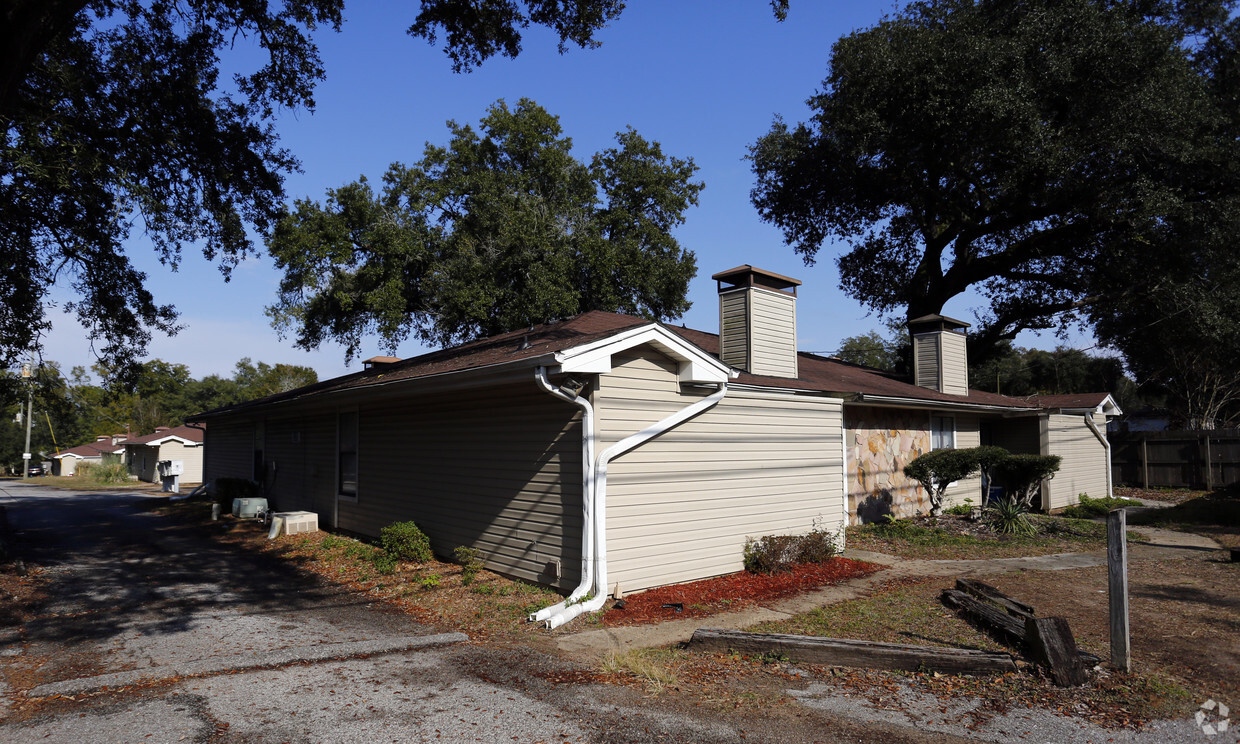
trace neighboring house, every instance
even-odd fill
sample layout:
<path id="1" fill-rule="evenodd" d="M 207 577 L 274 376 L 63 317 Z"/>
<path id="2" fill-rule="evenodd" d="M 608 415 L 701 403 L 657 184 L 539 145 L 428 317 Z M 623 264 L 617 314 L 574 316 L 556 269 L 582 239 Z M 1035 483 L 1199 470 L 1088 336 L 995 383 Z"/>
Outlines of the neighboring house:
<path id="1" fill-rule="evenodd" d="M 107 456 L 118 462 L 124 462 L 124 443 L 126 439 L 125 435 L 101 435 L 96 437 L 96 441 L 58 452 L 53 458 L 51 474 L 61 476 L 71 476 L 76 474 L 80 465 L 84 463 L 101 464 Z"/>
<path id="2" fill-rule="evenodd" d="M 203 428 L 194 426 L 183 425 L 175 427 L 157 427 L 153 433 L 127 441 L 125 445 L 130 474 L 143 481 L 154 482 L 159 481 L 158 461 L 175 460 L 183 462 L 183 471 L 180 477 L 180 483 L 198 483 L 203 481 L 204 445 Z"/>
<path id="3" fill-rule="evenodd" d="M 206 479 L 237 477 L 257 480 L 275 509 L 316 511 L 324 525 L 373 537 L 394 521 L 415 520 L 442 556 L 463 544 L 481 550 L 488 569 L 567 589 L 588 569 L 581 555 L 598 553 L 589 566 L 606 566 L 605 596 L 738 571 L 746 537 L 823 530 L 841 533 L 845 524 L 893 512 L 904 516 L 929 509 L 924 491 L 902 475 L 903 465 L 932 448 L 999 444 L 1017 452 L 1063 454 L 1065 466 L 1042 496 L 1043 509 L 1067 507 L 1108 467 L 1104 446 L 1093 440 L 1087 414 L 968 389 L 963 322 L 931 315 L 912 322 L 916 381 L 796 350 L 796 280 L 745 266 L 717 274 L 722 335 L 669 326 L 629 316 L 597 312 L 400 361 L 372 358 L 361 372 L 200 415 L 207 427 Z M 954 483 L 948 498 L 982 500 L 979 478 Z"/>

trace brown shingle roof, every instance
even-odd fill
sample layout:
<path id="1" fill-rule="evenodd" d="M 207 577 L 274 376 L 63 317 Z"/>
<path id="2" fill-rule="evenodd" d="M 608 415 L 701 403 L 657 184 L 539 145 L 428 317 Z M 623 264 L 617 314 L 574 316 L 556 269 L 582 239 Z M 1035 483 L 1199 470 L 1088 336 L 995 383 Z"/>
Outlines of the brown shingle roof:
<path id="1" fill-rule="evenodd" d="M 645 319 L 621 314 L 592 311 L 561 321 L 503 334 L 368 369 L 275 395 L 200 414 L 208 417 L 236 410 L 294 400 L 343 390 L 362 389 L 383 384 L 524 361 L 530 362 L 567 349 L 607 338 L 629 329 L 651 323 Z M 799 379 L 765 377 L 742 372 L 737 382 L 787 389 L 901 398 L 934 402 L 1019 408 L 1032 408 L 1027 400 L 972 390 L 968 396 L 951 395 L 916 386 L 893 375 L 856 365 L 807 353 L 799 353 Z M 665 326 L 672 332 L 717 358 L 718 335 L 675 326 Z"/>
<path id="2" fill-rule="evenodd" d="M 173 436 L 193 442 L 199 443 L 203 442 L 203 431 L 199 428 L 182 425 L 155 432 L 147 435 L 128 440 L 121 444 L 144 444 Z"/>
<path id="3" fill-rule="evenodd" d="M 1032 405 L 1044 408 L 1073 409 L 1094 409 L 1103 403 L 1110 393 L 1098 392 L 1096 393 L 1041 395 L 1028 396 Z"/>

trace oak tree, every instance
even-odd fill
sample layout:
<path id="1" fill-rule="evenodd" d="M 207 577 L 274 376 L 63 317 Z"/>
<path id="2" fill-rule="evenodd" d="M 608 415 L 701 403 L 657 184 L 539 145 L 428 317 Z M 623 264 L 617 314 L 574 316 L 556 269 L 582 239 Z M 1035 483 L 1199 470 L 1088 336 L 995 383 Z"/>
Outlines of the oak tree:
<path id="1" fill-rule="evenodd" d="M 905 311 L 908 318 L 940 312 L 947 301 L 971 289 L 983 294 L 988 304 L 974 333 L 983 349 L 1024 329 L 1059 328 L 1105 315 L 1115 297 L 1140 293 L 1160 282 L 1184 279 L 1185 255 L 1217 250 L 1238 223 L 1237 123 L 1240 119 L 1234 0 L 1182 3 L 1153 0 L 1035 0 L 1017 3 L 988 0 L 929 0 L 911 3 L 876 25 L 837 40 L 822 90 L 809 99 L 813 119 L 791 127 L 780 119 L 749 151 L 757 181 L 751 196 L 762 217 L 781 228 L 787 241 L 810 262 L 829 240 L 840 239 L 849 247 L 838 259 L 843 290 L 870 308 L 885 313 Z"/>
<path id="2" fill-rule="evenodd" d="M 277 303 L 268 310 L 277 329 L 295 334 L 297 346 L 310 349 L 329 339 L 345 346 L 347 359 L 358 353 L 364 334 L 377 333 L 390 348 L 412 334 L 427 342 L 446 345 L 599 309 L 662 319 L 676 318 L 688 308 L 687 286 L 696 269 L 694 258 L 671 234 L 704 185 L 693 180 L 694 161 L 669 156 L 630 128 L 617 134 L 616 145 L 594 155 L 588 163 L 576 159 L 557 118 L 528 98 L 511 108 L 503 100 L 491 106 L 477 127 L 448 122 L 451 138 L 446 147 L 427 143 L 422 159 L 412 164 L 393 163 L 384 176 L 378 194 L 365 178 L 329 191 L 324 203 L 301 199 L 277 226 L 267 248 L 284 274 Z"/>

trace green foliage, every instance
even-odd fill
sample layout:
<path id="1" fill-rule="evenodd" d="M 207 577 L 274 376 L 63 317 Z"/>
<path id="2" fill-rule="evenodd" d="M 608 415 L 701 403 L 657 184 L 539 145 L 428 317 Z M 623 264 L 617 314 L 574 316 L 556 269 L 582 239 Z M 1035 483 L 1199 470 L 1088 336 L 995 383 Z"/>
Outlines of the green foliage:
<path id="1" fill-rule="evenodd" d="M 379 575 L 391 575 L 397 572 L 398 562 L 395 557 L 385 551 L 379 550 L 374 550 L 368 559 L 372 564 Z"/>
<path id="2" fill-rule="evenodd" d="M 514 109 L 501 101 L 490 107 L 479 128 L 448 122 L 452 137 L 446 147 L 427 144 L 422 159 L 410 165 L 394 163 L 383 178 L 383 191 L 377 195 L 365 178 L 330 191 L 324 204 L 301 199 L 279 223 L 267 246 L 283 274 L 277 303 L 268 310 L 277 330 L 294 329 L 297 345 L 310 350 L 329 340 L 344 345 L 348 359 L 357 353 L 364 334 L 375 333 L 392 347 L 411 335 L 440 346 L 521 328 L 591 310 L 624 312 L 654 319 L 676 318 L 688 308 L 687 284 L 697 270 L 691 253 L 681 248 L 672 235 L 703 186 L 691 179 L 697 169 L 692 160 L 671 157 L 630 129 L 617 134 L 617 146 L 596 154 L 588 164 L 575 159 L 557 118 L 529 99 L 521 99 Z"/>
<path id="3" fill-rule="evenodd" d="M 9 4 L 0 33 L 0 117 L 6 131 L 0 150 L 0 292 L 6 302 L 0 317 L 0 366 L 9 367 L 48 324 L 54 286 L 72 287 L 71 308 L 104 360 L 129 367 L 142 357 L 153 332 L 172 334 L 178 329 L 174 307 L 158 304 L 122 247 L 136 222 L 162 262 L 176 266 L 185 244 L 195 244 L 227 275 L 253 251 L 249 234 L 266 235 L 284 206 L 283 177 L 299 168 L 294 156 L 281 147 L 273 124 L 284 110 L 314 110 L 314 87 L 325 74 L 315 42 L 316 30 L 342 26 L 343 0 L 287 0 L 277 3 L 218 0 L 158 2 L 45 3 L 40 0 L 20 0 Z M 465 70 L 498 53 L 513 57 L 520 51 L 521 31 L 531 24 L 552 29 L 565 45 L 595 46 L 593 34 L 622 12 L 621 0 L 462 2 L 455 0 L 423 0 L 408 33 L 434 42 L 441 33 L 454 67 Z"/>
<path id="4" fill-rule="evenodd" d="M 419 577 L 416 581 L 420 588 L 426 590 L 435 588 L 439 586 L 441 582 L 441 577 L 435 574 L 430 574 Z"/>
<path id="5" fill-rule="evenodd" d="M 478 573 L 483 568 L 482 553 L 478 549 L 462 545 L 454 548 L 454 557 L 457 563 L 462 566 L 461 583 L 467 586 L 472 584 Z"/>
<path id="6" fill-rule="evenodd" d="M 224 513 L 230 513 L 233 500 L 237 498 L 258 498 L 259 490 L 258 484 L 248 479 L 238 478 L 220 478 L 213 481 L 211 488 L 216 502 L 220 504 Z"/>
<path id="7" fill-rule="evenodd" d="M 844 361 L 884 371 L 895 371 L 899 361 L 899 353 L 892 343 L 884 338 L 875 330 L 864 334 L 848 337 L 842 340 L 835 356 Z"/>
<path id="8" fill-rule="evenodd" d="M 747 538 L 743 550 L 743 564 L 746 570 L 752 573 L 772 574 L 786 572 L 795 564 L 825 562 L 839 554 L 838 542 L 835 534 L 820 530 L 815 530 L 803 535 L 768 535 L 757 539 Z"/>
<path id="9" fill-rule="evenodd" d="M 876 25 L 840 38 L 832 47 L 828 77 L 809 102 L 814 117 L 793 127 L 780 120 L 749 151 L 757 181 L 751 198 L 764 219 L 777 225 L 795 250 L 811 261 L 824 244 L 847 240 L 851 248 L 837 260 L 844 291 L 879 313 L 903 310 L 909 318 L 940 311 L 948 300 L 967 291 L 980 292 L 990 303 L 974 336 L 984 348 L 1025 328 L 1052 328 L 1107 316 L 1126 297 L 1164 316 L 1175 303 L 1148 302 L 1148 291 L 1202 271 L 1210 254 L 1232 253 L 1238 206 L 1238 129 L 1235 2 L 1153 3 L 1040 0 L 1019 3 L 928 0 L 905 5 Z"/>
<path id="10" fill-rule="evenodd" d="M 1079 495 L 1079 503 L 1062 511 L 1060 515 L 1067 518 L 1082 519 L 1091 519 L 1105 517 L 1109 512 L 1119 508 L 1142 506 L 1141 502 L 1132 499 L 1105 497 L 1095 499 L 1083 493 Z"/>
<path id="11" fill-rule="evenodd" d="M 990 505 L 987 510 L 987 516 L 997 531 L 1001 533 L 1026 536 L 1033 535 L 1036 531 L 1028 516 L 1029 510 L 1027 504 L 1020 500 L 1012 498 L 1004 498 Z"/>
<path id="12" fill-rule="evenodd" d="M 111 485 L 124 484 L 130 482 L 130 476 L 127 465 L 119 463 L 97 463 L 82 462 L 77 467 L 75 474 L 80 480 L 92 485 Z"/>
<path id="13" fill-rule="evenodd" d="M 973 506 L 970 504 L 958 504 L 944 510 L 945 515 L 946 514 L 957 516 L 969 516 L 972 512 Z"/>
<path id="14" fill-rule="evenodd" d="M 1043 481 L 1052 477 L 1061 464 L 1061 457 L 1056 455 L 1017 454 L 1010 456 L 995 464 L 991 470 L 995 482 L 1004 487 L 1006 493 L 1004 501 L 1019 501 L 1028 510 L 1037 496 Z"/>
<path id="15" fill-rule="evenodd" d="M 931 502 L 931 515 L 941 514 L 944 494 L 949 485 L 978 471 L 979 467 L 978 452 L 973 449 L 942 449 L 929 452 L 919 456 L 905 466 L 903 470 L 905 475 L 919 482 L 926 490 Z"/>
<path id="16" fill-rule="evenodd" d="M 392 524 L 382 528 L 380 532 L 381 543 L 384 550 L 398 560 L 419 563 L 425 563 L 433 559 L 433 555 L 429 540 L 425 534 L 411 520 Z"/>

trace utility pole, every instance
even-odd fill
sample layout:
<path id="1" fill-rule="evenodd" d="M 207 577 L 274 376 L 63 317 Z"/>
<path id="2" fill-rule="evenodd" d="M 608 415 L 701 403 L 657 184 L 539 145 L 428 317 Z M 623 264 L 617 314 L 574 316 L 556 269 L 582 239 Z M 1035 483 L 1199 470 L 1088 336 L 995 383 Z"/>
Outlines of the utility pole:
<path id="1" fill-rule="evenodd" d="M 29 468 L 31 456 L 30 447 L 32 416 L 33 386 L 32 378 L 34 365 L 34 352 L 32 348 L 31 361 L 28 365 L 23 365 L 22 376 L 25 379 L 28 391 L 28 399 L 26 420 L 25 445 L 23 453 L 23 464 L 22 476 L 23 480 L 29 479 Z"/>

